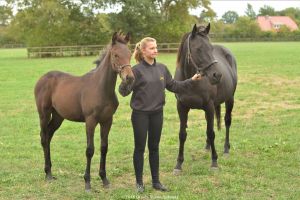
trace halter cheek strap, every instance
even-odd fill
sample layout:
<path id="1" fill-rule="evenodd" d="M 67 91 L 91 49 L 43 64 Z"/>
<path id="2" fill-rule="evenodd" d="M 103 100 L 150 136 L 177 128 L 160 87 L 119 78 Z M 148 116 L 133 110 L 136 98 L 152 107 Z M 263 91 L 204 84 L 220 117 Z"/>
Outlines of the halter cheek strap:
<path id="1" fill-rule="evenodd" d="M 117 73 L 121 73 L 124 68 L 128 66 L 131 67 L 131 65 L 129 64 L 125 64 L 117 66 Z M 111 56 L 111 62 L 114 63 L 115 60 L 112 55 L 112 52 L 110 56 Z M 113 64 L 113 66 L 114 65 L 116 64 Z"/>

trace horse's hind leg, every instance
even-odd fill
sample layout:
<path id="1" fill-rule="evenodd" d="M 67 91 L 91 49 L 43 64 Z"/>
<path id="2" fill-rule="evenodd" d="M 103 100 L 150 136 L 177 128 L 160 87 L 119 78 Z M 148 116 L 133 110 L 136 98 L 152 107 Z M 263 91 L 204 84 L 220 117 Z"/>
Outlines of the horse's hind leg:
<path id="1" fill-rule="evenodd" d="M 179 141 L 180 142 L 179 147 L 179 151 L 177 159 L 177 163 L 174 169 L 174 174 L 177 174 L 181 172 L 182 170 L 182 164 L 184 160 L 184 144 L 186 140 L 187 134 L 186 129 L 187 127 L 188 113 L 190 109 L 184 106 L 178 101 L 177 102 L 177 110 L 179 115 L 180 121 Z"/>
<path id="2" fill-rule="evenodd" d="M 46 174 L 46 179 L 48 180 L 52 179 L 51 168 L 50 154 L 49 139 L 48 128 L 48 124 L 50 120 L 51 116 L 51 108 L 44 108 L 42 109 L 37 109 L 39 110 L 40 126 L 41 130 L 40 131 L 41 144 L 43 148 L 45 164 L 44 166 L 44 170 Z"/>
<path id="3" fill-rule="evenodd" d="M 224 118 L 226 129 L 226 135 L 224 147 L 224 154 L 229 154 L 230 145 L 229 138 L 229 131 L 231 124 L 231 118 L 232 120 L 231 114 L 233 107 L 234 103 L 234 99 L 233 98 L 225 102 L 226 109 L 226 113 Z"/>
<path id="4" fill-rule="evenodd" d="M 100 123 L 100 127 L 101 143 L 101 151 L 100 164 L 99 175 L 101 178 L 104 187 L 108 187 L 110 183 L 109 182 L 106 176 L 106 157 L 108 149 L 108 137 L 109 133 L 112 123 L 112 118 L 103 123 Z"/>
<path id="5" fill-rule="evenodd" d="M 51 108 L 49 108 L 40 113 L 40 118 L 41 134 L 40 132 L 41 139 L 41 143 L 43 147 L 45 161 L 45 165 L 44 169 L 46 174 L 46 180 L 52 180 L 53 178 L 51 170 L 52 165 L 51 161 L 50 144 L 52 138 L 54 133 L 60 126 L 63 120 L 63 118 L 56 113 L 56 111 Z M 52 112 L 52 118 L 51 115 L 51 110 Z M 51 116 L 51 121 L 50 119 Z"/>

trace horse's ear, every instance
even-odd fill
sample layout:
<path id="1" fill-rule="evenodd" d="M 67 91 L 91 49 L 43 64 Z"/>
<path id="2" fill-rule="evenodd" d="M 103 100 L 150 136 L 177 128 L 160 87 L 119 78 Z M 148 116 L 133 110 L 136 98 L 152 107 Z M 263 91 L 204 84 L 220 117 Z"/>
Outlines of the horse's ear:
<path id="1" fill-rule="evenodd" d="M 112 45 L 116 44 L 117 36 L 118 33 L 116 32 L 115 31 L 112 37 Z"/>
<path id="2" fill-rule="evenodd" d="M 208 34 L 210 30 L 210 22 L 205 29 L 205 33 Z"/>
<path id="3" fill-rule="evenodd" d="M 197 33 L 197 28 L 196 24 L 195 24 L 192 31 L 192 37 L 194 37 Z"/>
<path id="4" fill-rule="evenodd" d="M 131 33 L 129 32 L 128 32 L 125 37 L 125 41 L 128 43 L 130 41 L 131 37 Z"/>

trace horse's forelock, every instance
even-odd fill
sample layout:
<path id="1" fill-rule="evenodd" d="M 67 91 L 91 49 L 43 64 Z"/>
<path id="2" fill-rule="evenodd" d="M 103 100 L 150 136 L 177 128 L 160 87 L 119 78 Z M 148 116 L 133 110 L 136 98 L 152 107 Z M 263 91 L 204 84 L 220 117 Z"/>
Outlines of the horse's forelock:
<path id="1" fill-rule="evenodd" d="M 111 44 L 110 44 L 108 45 L 107 45 L 106 49 L 102 51 L 101 55 L 99 57 L 95 62 L 94 60 L 94 64 L 96 64 L 96 68 L 100 66 L 101 63 L 104 59 L 106 55 L 111 47 Z M 123 33 L 119 32 L 118 32 L 116 36 L 116 42 L 122 43 L 123 44 L 127 44 L 127 41 L 125 39 L 126 36 Z"/>
<path id="2" fill-rule="evenodd" d="M 127 37 L 121 32 L 119 32 L 116 37 L 116 41 L 123 44 L 127 44 L 128 41 L 125 39 Z"/>
<path id="3" fill-rule="evenodd" d="M 197 32 L 200 33 L 204 33 L 206 29 L 206 26 L 204 25 L 199 25 L 197 28 Z"/>

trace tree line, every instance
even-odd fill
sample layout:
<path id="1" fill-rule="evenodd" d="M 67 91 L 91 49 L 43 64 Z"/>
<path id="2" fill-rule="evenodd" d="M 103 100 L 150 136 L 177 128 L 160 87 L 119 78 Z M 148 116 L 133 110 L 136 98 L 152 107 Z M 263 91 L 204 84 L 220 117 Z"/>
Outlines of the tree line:
<path id="1" fill-rule="evenodd" d="M 247 39 L 252 40 L 300 40 L 300 30 L 291 32 L 288 27 L 282 25 L 278 31 L 261 31 L 255 19 L 259 16 L 288 16 L 295 21 L 298 26 L 300 25 L 300 9 L 291 7 L 284 9 L 280 11 L 275 11 L 275 9 L 270 6 L 266 5 L 260 8 L 257 14 L 255 12 L 251 4 L 247 4 L 247 7 L 243 16 L 239 16 L 235 11 L 229 11 L 225 12 L 221 19 L 214 24 L 215 28 L 215 33 L 217 40 L 226 41 L 226 40 L 235 41 L 243 40 Z"/>
<path id="2" fill-rule="evenodd" d="M 234 38 L 257 37 L 279 37 L 293 35 L 300 35 L 298 31 L 292 33 L 284 28 L 279 33 L 271 32 L 261 32 L 255 20 L 258 15 L 282 15 L 289 16 L 299 24 L 300 20 L 300 10 L 297 8 L 290 8 L 280 11 L 275 11 L 272 7 L 266 6 L 262 7 L 257 15 L 250 4 L 249 3 L 244 16 L 239 16 L 233 11 L 229 11 L 224 14 L 221 19 L 217 19 L 216 14 L 210 7 L 210 0 L 75 0 L 3 0 L 0 5 L 0 45 L 12 43 L 20 43 L 29 46 L 79 45 L 100 44 L 104 44 L 108 43 L 113 32 L 119 30 L 132 33 L 132 42 L 136 42 L 143 37 L 148 36 L 154 37 L 160 42 L 180 42 L 181 36 L 186 32 L 190 31 L 193 24 L 207 23 L 211 22 L 212 27 L 211 32 L 213 37 L 222 38 L 230 37 Z M 202 8 L 202 12 L 197 16 L 189 14 L 189 10 L 194 8 Z M 104 12 L 104 10 L 109 10 L 109 12 Z"/>

